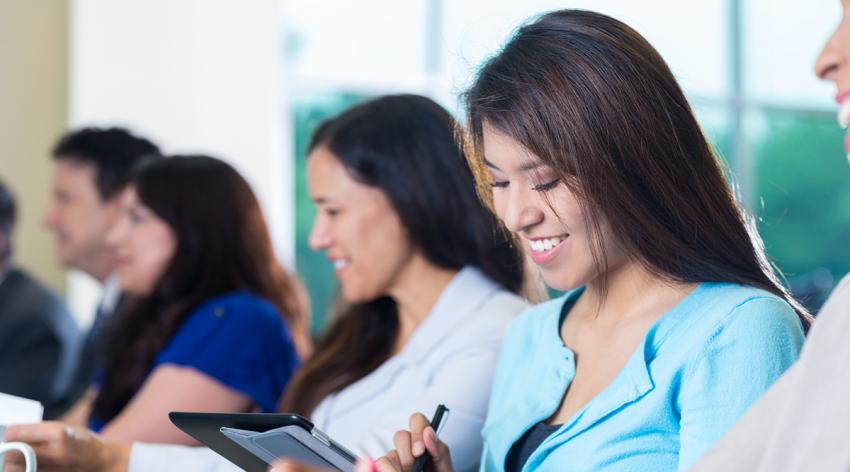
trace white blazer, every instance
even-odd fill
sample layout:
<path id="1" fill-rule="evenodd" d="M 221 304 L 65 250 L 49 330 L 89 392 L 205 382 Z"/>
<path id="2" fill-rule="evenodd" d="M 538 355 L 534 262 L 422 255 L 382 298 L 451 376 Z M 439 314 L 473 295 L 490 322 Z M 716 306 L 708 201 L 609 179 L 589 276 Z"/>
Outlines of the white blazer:
<path id="1" fill-rule="evenodd" d="M 501 288 L 477 269 L 466 267 L 458 273 L 443 292 L 429 315 L 416 330 L 403 350 L 367 376 L 324 400 L 318 405 L 311 418 L 315 425 L 331 437 L 357 454 L 380 457 L 393 448 L 393 436 L 396 431 L 408 428 L 408 418 L 414 412 L 421 412 L 430 418 L 439 403 L 445 404 L 451 411 L 439 435 L 450 447 L 456 471 L 476 470 L 482 447 L 481 431 L 486 413 L 492 380 L 503 336 L 510 322 L 528 306 L 520 297 Z M 207 449 L 156 445 L 133 444 L 129 472 L 148 470 L 239 470 Z"/>

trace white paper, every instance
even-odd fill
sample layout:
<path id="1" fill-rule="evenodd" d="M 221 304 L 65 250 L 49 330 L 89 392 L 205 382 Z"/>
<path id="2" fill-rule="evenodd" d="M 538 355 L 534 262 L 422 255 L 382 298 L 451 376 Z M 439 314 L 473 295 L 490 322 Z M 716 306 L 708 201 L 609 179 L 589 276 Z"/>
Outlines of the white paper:
<path id="1" fill-rule="evenodd" d="M 0 425 L 28 424 L 42 421 L 43 415 L 43 406 L 37 401 L 0 393 Z"/>

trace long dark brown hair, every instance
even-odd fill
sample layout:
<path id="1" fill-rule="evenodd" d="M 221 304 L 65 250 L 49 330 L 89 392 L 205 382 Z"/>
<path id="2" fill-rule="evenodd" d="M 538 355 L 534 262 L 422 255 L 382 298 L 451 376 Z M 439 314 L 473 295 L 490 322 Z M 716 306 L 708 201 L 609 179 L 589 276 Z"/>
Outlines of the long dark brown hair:
<path id="1" fill-rule="evenodd" d="M 103 380 L 92 410 L 92 417 L 107 423 L 124 408 L 144 381 L 156 356 L 167 343 L 190 312 L 208 299 L 237 290 L 243 290 L 270 301 L 281 313 L 301 354 L 309 345 L 308 333 L 309 314 L 298 282 L 283 270 L 275 257 L 268 229 L 259 204 L 248 183 L 229 164 L 207 156 L 176 156 L 145 163 L 136 170 L 130 184 L 141 202 L 166 223 L 176 235 L 177 247 L 173 258 L 149 295 L 128 302 L 126 311 L 116 314 L 115 324 L 109 327 Z"/>
<path id="2" fill-rule="evenodd" d="M 483 132 L 485 124 L 517 141 L 555 171 L 581 200 L 594 235 L 591 251 L 604 278 L 607 262 L 602 246 L 601 220 L 606 220 L 619 243 L 649 271 L 667 280 L 689 283 L 710 281 L 738 283 L 761 288 L 786 300 L 795 310 L 806 328 L 812 317 L 783 287 L 767 258 L 754 223 L 736 201 L 684 95 L 664 60 L 640 34 L 621 22 L 601 14 L 577 10 L 565 10 L 548 13 L 521 28 L 497 55 L 487 61 L 464 97 L 467 111 L 466 151 L 477 178 L 479 192 L 486 198 L 492 198 L 484 163 Z"/>
<path id="3" fill-rule="evenodd" d="M 382 97 L 357 106 L 320 125 L 312 137 L 309 150 L 324 146 L 337 157 L 353 178 L 362 183 L 380 189 L 387 197 L 414 245 L 419 248 L 429 262 L 441 268 L 454 269 L 470 266 L 477 268 L 508 290 L 519 292 L 523 282 L 523 263 L 521 254 L 493 215 L 476 196 L 473 177 L 454 135 L 455 121 L 447 111 L 428 98 L 414 95 L 396 95 Z M 338 314 L 326 333 L 317 344 L 315 355 L 306 362 L 289 386 L 281 404 L 281 410 L 309 415 L 323 398 L 348 386 L 370 373 L 388 359 L 398 333 L 397 305 L 392 298 L 385 296 L 366 303 L 354 304 Z"/>

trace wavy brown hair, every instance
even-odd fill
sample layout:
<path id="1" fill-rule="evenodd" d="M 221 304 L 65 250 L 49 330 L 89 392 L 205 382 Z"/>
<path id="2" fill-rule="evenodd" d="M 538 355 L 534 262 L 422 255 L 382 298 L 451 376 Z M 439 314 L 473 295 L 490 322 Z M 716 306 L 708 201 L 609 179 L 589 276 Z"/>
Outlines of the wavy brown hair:
<path id="1" fill-rule="evenodd" d="M 784 299 L 795 309 L 806 329 L 813 318 L 780 282 L 767 258 L 755 225 L 738 203 L 680 87 L 662 57 L 639 33 L 621 22 L 601 14 L 576 9 L 551 12 L 520 28 L 500 52 L 486 62 L 464 97 L 467 112 L 466 151 L 475 170 L 481 196 L 492 198 L 484 162 L 483 133 L 485 124 L 517 141 L 556 173 L 581 200 L 594 235 L 591 253 L 604 278 L 607 262 L 602 247 L 601 218 L 605 220 L 627 252 L 651 272 L 667 280 L 689 283 L 712 281 L 737 283 L 761 288 Z"/>
<path id="2" fill-rule="evenodd" d="M 459 269 L 465 266 L 474 266 L 506 289 L 517 292 L 522 289 L 524 268 L 521 253 L 495 217 L 476 196 L 473 177 L 454 135 L 455 121 L 447 111 L 430 99 L 415 95 L 395 95 L 378 98 L 354 107 L 320 125 L 312 137 L 309 150 L 324 146 L 337 157 L 353 178 L 364 184 L 380 189 L 387 197 L 413 243 L 431 264 L 444 269 Z M 398 315 L 395 299 L 385 296 L 372 301 L 343 307 L 316 346 L 316 354 L 306 362 L 290 384 L 281 403 L 281 410 L 309 416 L 321 400 L 366 376 L 389 358 L 398 332 Z"/>
<path id="3" fill-rule="evenodd" d="M 108 327 L 104 375 L 91 415 L 99 421 L 108 422 L 124 408 L 143 383 L 156 356 L 165 346 L 192 310 L 211 298 L 240 289 L 270 301 L 281 313 L 300 354 L 304 355 L 309 346 L 308 329 L 309 315 L 299 283 L 294 277 L 286 273 L 276 259 L 268 229 L 259 204 L 249 185 L 240 174 L 224 162 L 207 156 L 175 156 L 145 163 L 135 171 L 130 184 L 137 192 L 139 200 L 167 224 L 176 235 L 177 243 L 175 254 L 150 294 L 130 301 L 126 310 L 115 315 L 116 323 Z"/>

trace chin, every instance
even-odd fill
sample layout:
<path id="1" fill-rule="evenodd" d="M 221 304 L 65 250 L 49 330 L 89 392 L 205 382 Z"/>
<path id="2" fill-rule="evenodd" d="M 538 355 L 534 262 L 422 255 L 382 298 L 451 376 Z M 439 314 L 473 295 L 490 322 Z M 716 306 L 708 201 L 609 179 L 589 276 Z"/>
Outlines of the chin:
<path id="1" fill-rule="evenodd" d="M 584 285 L 586 285 L 589 279 L 586 277 L 582 277 L 577 274 L 550 273 L 543 270 L 542 274 L 545 284 L 551 288 L 563 292 L 571 291 L 579 288 Z"/>
<path id="2" fill-rule="evenodd" d="M 370 291 L 360 289 L 353 287 L 347 289 L 343 286 L 340 293 L 343 299 L 347 302 L 353 304 L 369 303 L 379 298 L 385 294 L 373 293 Z"/>

